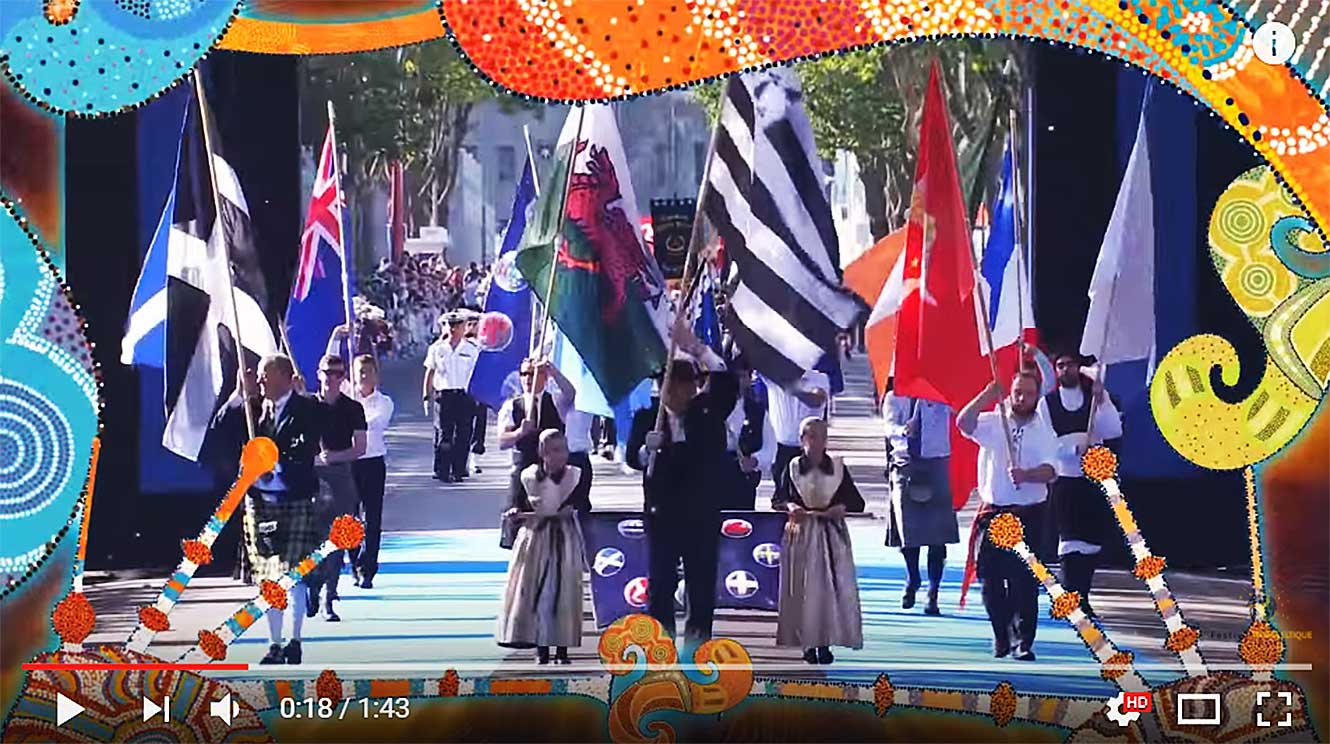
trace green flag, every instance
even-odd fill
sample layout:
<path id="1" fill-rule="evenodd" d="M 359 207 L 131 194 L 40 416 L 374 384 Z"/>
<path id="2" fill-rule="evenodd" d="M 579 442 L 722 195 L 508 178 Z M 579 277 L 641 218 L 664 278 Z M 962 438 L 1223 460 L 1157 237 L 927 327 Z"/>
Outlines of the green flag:
<path id="1" fill-rule="evenodd" d="M 598 103 L 570 112 L 563 128 L 551 171 L 548 175 L 515 263 L 542 302 L 548 303 L 554 322 L 575 348 L 608 401 L 616 403 L 663 366 L 668 352 L 667 339 L 670 305 L 664 276 L 644 245 L 636 199 L 612 107 Z M 565 201 L 564 192 L 570 162 L 574 168 Z M 551 266 L 555 272 L 552 296 L 549 291 Z M 559 233 L 561 206 L 564 212 L 561 237 Z"/>

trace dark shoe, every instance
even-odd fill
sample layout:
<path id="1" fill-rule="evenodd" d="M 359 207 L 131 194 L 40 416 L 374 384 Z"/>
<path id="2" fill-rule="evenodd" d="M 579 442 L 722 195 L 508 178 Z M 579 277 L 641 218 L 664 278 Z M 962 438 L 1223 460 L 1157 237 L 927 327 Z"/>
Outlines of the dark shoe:
<path id="1" fill-rule="evenodd" d="M 325 609 L 326 613 L 326 622 L 340 622 L 341 620 L 340 616 L 335 612 L 331 599 L 327 604 Z"/>
<path id="2" fill-rule="evenodd" d="M 554 662 L 560 665 L 569 665 L 571 664 L 566 647 L 559 647 L 556 651 Z"/>
<path id="3" fill-rule="evenodd" d="M 941 614 L 938 602 L 938 589 L 930 589 L 928 596 L 928 602 L 924 610 L 924 614 L 932 616 L 938 616 Z"/>
<path id="4" fill-rule="evenodd" d="M 361 586 L 363 579 L 363 574 L 358 566 L 352 565 L 353 585 L 357 587 Z"/>
<path id="5" fill-rule="evenodd" d="M 803 655 L 804 661 L 809 664 L 819 664 L 817 649 L 811 648 L 805 651 Z"/>
<path id="6" fill-rule="evenodd" d="M 359 586 L 362 589 L 373 589 L 373 581 L 372 577 L 366 576 L 362 580 Z"/>
<path id="7" fill-rule="evenodd" d="M 460 484 L 463 480 L 463 476 L 458 475 L 454 475 L 449 477 L 446 482 L 454 484 Z"/>
<path id="8" fill-rule="evenodd" d="M 916 596 L 919 586 L 915 585 L 907 584 L 901 602 L 902 609 L 910 609 L 914 607 L 916 603 Z"/>
<path id="9" fill-rule="evenodd" d="M 1032 650 L 1027 649 L 1017 652 L 1014 656 L 1014 658 L 1019 661 L 1029 661 L 1031 662 L 1036 660 L 1036 656 Z"/>
<path id="10" fill-rule="evenodd" d="M 827 665 L 833 663 L 834 657 L 829 648 L 830 647 L 821 647 L 816 650 L 818 662 L 820 664 Z"/>
<path id="11" fill-rule="evenodd" d="M 274 643 L 270 645 L 268 653 L 263 658 L 260 663 L 264 665 L 273 664 L 281 664 L 285 663 L 281 644 Z"/>
<path id="12" fill-rule="evenodd" d="M 1009 643 L 1003 643 L 995 641 L 993 648 L 993 654 L 994 658 L 1004 658 L 1011 654 L 1011 647 Z"/>
<path id="13" fill-rule="evenodd" d="M 317 615 L 320 601 L 320 592 L 316 589 L 309 589 L 308 592 L 309 595 L 307 601 L 306 614 L 308 618 L 313 618 Z"/>
<path id="14" fill-rule="evenodd" d="M 302 663 L 302 645 L 300 640 L 292 640 L 287 645 L 283 652 L 283 656 L 287 665 L 298 665 Z"/>
<path id="15" fill-rule="evenodd" d="M 550 660 L 549 651 L 547 647 L 540 647 L 537 650 L 536 664 L 541 666 L 548 665 Z"/>

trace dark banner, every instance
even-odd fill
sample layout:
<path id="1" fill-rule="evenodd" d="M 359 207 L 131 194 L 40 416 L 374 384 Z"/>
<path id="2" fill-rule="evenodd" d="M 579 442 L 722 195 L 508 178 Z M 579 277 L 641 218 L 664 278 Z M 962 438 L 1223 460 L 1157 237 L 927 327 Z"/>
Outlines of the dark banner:
<path id="1" fill-rule="evenodd" d="M 682 278 L 691 237 L 696 206 L 696 199 L 660 199 L 650 201 L 655 259 L 666 279 L 678 279 Z"/>
<path id="2" fill-rule="evenodd" d="M 648 542 L 641 512 L 593 512 L 579 516 L 590 574 L 594 618 L 598 628 L 603 628 L 625 615 L 647 612 Z M 716 605 L 721 608 L 777 610 L 779 597 L 779 571 L 785 515 L 773 512 L 723 512 L 719 539 Z"/>

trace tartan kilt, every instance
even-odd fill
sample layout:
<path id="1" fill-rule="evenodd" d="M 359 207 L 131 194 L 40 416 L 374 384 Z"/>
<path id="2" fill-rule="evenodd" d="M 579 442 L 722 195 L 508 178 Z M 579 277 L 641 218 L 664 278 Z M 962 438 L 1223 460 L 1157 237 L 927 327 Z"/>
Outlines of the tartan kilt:
<path id="1" fill-rule="evenodd" d="M 314 499 L 310 499 L 273 503 L 251 494 L 246 497 L 244 521 L 246 546 L 250 559 L 254 579 L 275 581 L 303 560 L 326 540 L 326 531 L 320 535 L 320 524 Z"/>

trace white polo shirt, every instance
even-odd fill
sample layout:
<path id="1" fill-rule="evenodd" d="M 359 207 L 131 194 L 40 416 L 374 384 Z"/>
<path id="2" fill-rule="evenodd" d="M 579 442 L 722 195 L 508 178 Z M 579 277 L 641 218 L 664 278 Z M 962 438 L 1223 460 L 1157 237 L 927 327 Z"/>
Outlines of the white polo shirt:
<path id="1" fill-rule="evenodd" d="M 1027 482 L 1017 486 L 1012 482 L 1009 472 L 1011 466 L 1000 412 L 992 411 L 980 414 L 974 432 L 964 435 L 980 446 L 978 461 L 978 489 L 981 500 L 996 506 L 1021 506 L 1042 503 L 1048 498 L 1048 484 Z M 1058 444 L 1052 429 L 1036 412 L 1021 426 L 1009 412 L 1008 417 L 1018 468 L 1031 469 L 1044 465 L 1056 468 Z"/>
<path id="2" fill-rule="evenodd" d="M 466 391 L 481 351 L 480 347 L 473 341 L 465 338 L 454 347 L 449 339 L 444 338 L 436 341 L 430 346 L 424 361 L 424 367 L 434 371 L 433 386 L 434 391 L 455 390 Z"/>
<path id="3" fill-rule="evenodd" d="M 386 432 L 395 407 L 392 399 L 376 389 L 367 397 L 354 396 L 356 400 L 361 403 L 365 413 L 367 425 L 367 444 L 365 452 L 359 459 L 382 457 L 386 455 Z"/>

